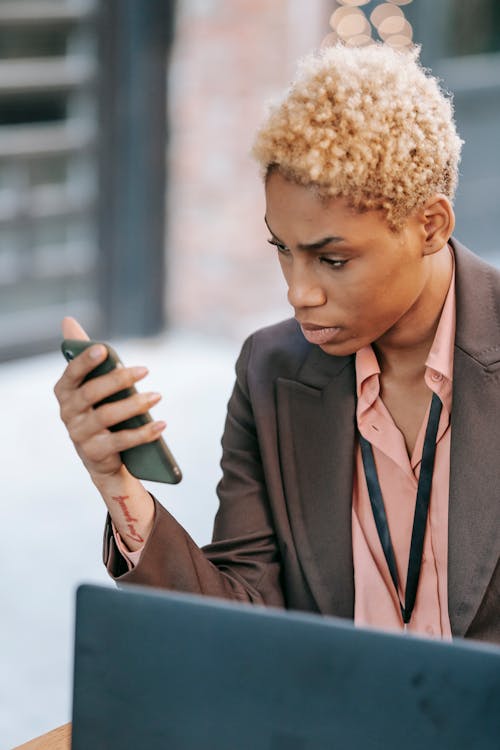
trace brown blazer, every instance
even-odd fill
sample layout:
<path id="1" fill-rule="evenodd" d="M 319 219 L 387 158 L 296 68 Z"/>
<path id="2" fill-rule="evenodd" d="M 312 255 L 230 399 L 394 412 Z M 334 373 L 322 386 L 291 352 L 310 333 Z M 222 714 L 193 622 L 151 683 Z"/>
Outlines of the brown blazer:
<path id="1" fill-rule="evenodd" d="M 105 532 L 104 559 L 111 576 L 127 582 L 353 618 L 354 592 L 351 528 L 351 509 L 355 427 L 355 357 L 333 357 L 307 342 L 293 319 L 257 332 L 246 341 L 236 366 L 237 379 L 229 404 L 223 440 L 222 479 L 218 487 L 220 506 L 215 522 L 213 543 L 200 550 L 173 517 L 157 502 L 154 526 L 137 567 L 128 573 L 114 542 L 108 522 Z M 449 612 L 453 635 L 500 642 L 500 445 L 500 273 L 455 241 L 457 318 L 454 365 L 449 520 Z"/>

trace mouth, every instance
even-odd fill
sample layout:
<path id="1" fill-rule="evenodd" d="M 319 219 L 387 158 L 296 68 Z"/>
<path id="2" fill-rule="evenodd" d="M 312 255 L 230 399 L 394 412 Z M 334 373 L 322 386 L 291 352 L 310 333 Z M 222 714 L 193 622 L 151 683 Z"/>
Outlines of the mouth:
<path id="1" fill-rule="evenodd" d="M 299 324 L 303 334 L 307 341 L 313 344 L 322 345 L 333 342 L 342 329 L 340 327 L 324 326 L 308 323 Z"/>

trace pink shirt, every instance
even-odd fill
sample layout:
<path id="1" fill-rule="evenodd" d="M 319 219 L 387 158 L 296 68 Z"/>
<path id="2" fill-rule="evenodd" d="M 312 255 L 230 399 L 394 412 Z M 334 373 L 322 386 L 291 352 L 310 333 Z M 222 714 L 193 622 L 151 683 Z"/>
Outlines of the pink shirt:
<path id="1" fill-rule="evenodd" d="M 135 551 L 130 551 L 126 546 L 121 537 L 114 524 L 112 522 L 112 527 L 113 533 L 117 547 L 121 554 L 124 558 L 127 564 L 129 570 L 130 570 L 137 565 L 140 559 L 143 548 L 144 550 L 144 545 Z"/>
<path id="2" fill-rule="evenodd" d="M 415 606 L 408 630 L 430 636 L 451 638 L 448 608 L 447 565 L 448 537 L 448 517 L 453 357 L 455 329 L 454 271 L 432 346 L 426 361 L 425 380 L 428 387 L 439 396 L 443 405 L 436 442 L 436 455 L 420 577 Z M 380 397 L 380 369 L 372 346 L 367 346 L 356 353 L 357 405 L 357 422 L 360 433 L 371 443 L 383 498 L 401 586 L 400 597 L 403 602 L 418 481 L 430 403 L 420 429 L 412 456 L 408 456 L 405 441 Z M 359 442 L 356 447 L 352 513 L 352 532 L 355 587 L 355 624 L 400 631 L 403 627 L 399 604 L 375 525 L 366 483 Z"/>

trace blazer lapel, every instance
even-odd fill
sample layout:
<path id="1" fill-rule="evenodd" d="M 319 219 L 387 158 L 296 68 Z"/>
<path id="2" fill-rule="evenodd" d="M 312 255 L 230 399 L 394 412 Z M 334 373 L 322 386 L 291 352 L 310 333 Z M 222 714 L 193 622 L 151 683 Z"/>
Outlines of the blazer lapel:
<path id="1" fill-rule="evenodd" d="M 448 565 L 449 611 L 453 634 L 465 635 L 484 597 L 500 555 L 500 537 L 498 530 L 500 503 L 500 315 L 497 302 L 500 297 L 500 285 L 497 274 L 454 241 L 456 265 L 457 323 L 454 364 L 451 446 Z"/>
<path id="2" fill-rule="evenodd" d="M 351 506 L 354 452 L 355 398 L 355 380 L 353 358 L 330 357 L 316 346 L 310 353 L 296 380 L 279 378 L 277 382 L 277 399 L 280 457 L 292 531 L 304 574 L 321 613 L 353 618 L 354 594 L 351 529 Z"/>

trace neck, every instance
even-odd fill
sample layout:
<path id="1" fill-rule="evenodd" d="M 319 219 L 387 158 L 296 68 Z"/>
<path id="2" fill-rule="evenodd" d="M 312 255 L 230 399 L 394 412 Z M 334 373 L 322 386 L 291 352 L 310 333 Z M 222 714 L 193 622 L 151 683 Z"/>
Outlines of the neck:
<path id="1" fill-rule="evenodd" d="M 429 272 L 425 286 L 417 300 L 397 324 L 374 344 L 382 374 L 389 376 L 397 374 L 398 379 L 410 382 L 422 378 L 426 360 L 434 339 L 451 280 L 453 267 L 451 253 L 446 245 L 441 251 L 427 258 L 429 262 Z"/>

